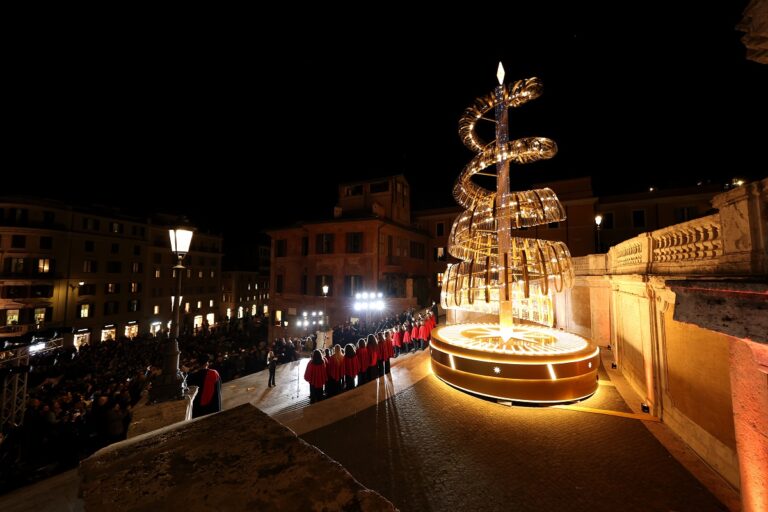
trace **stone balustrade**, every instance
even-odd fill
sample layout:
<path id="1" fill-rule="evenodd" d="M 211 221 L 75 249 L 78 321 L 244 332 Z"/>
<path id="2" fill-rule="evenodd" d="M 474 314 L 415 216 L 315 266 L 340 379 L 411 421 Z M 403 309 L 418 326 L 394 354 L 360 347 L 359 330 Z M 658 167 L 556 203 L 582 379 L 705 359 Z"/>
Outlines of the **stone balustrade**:
<path id="1" fill-rule="evenodd" d="M 768 178 L 717 195 L 712 201 L 717 213 L 637 236 L 616 245 L 609 250 L 607 274 L 615 275 L 638 274 L 671 275 L 750 275 L 768 273 L 768 189 Z M 574 268 L 577 275 L 594 275 L 592 262 L 580 261 L 584 258 L 574 258 Z"/>

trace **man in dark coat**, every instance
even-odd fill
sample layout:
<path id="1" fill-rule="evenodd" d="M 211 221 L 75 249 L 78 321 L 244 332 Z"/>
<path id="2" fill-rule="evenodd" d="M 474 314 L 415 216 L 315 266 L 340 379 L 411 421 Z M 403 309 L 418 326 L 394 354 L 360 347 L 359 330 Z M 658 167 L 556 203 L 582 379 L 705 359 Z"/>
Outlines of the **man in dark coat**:
<path id="1" fill-rule="evenodd" d="M 192 417 L 194 418 L 221 411 L 221 379 L 219 374 L 216 370 L 208 368 L 209 364 L 209 360 L 207 354 L 197 358 L 201 368 L 197 371 L 189 376 L 187 380 L 188 385 L 193 385 L 198 386 L 198 391 L 193 403 L 193 413 Z"/>

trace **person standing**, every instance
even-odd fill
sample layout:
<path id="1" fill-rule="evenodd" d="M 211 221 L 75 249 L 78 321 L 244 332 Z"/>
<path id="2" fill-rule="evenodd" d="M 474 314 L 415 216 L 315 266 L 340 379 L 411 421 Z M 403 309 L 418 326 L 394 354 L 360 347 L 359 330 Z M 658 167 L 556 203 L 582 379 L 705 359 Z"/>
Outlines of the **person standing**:
<path id="1" fill-rule="evenodd" d="M 209 364 L 209 358 L 206 353 L 197 358 L 201 368 L 190 376 L 187 381 L 189 385 L 195 385 L 199 387 L 193 403 L 193 413 L 192 417 L 194 418 L 221 411 L 221 378 L 219 374 L 216 370 L 208 368 Z"/>
<path id="2" fill-rule="evenodd" d="M 277 362 L 277 358 L 274 352 L 270 350 L 267 356 L 267 362 L 269 374 L 268 387 L 272 387 L 276 386 L 275 381 L 276 366 Z"/>
<path id="3" fill-rule="evenodd" d="M 304 378 L 310 385 L 310 404 L 322 400 L 323 395 L 323 388 L 326 384 L 328 378 L 326 364 L 324 359 L 320 350 L 314 349 L 311 360 L 307 365 L 305 372 Z"/>

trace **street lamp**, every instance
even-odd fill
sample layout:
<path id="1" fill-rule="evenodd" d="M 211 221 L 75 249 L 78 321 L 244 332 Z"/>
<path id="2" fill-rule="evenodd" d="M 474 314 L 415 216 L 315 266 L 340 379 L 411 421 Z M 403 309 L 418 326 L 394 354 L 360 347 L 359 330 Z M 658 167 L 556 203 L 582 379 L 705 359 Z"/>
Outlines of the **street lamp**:
<path id="1" fill-rule="evenodd" d="M 169 230 L 171 249 L 178 259 L 177 265 L 173 267 L 177 274 L 177 294 L 175 304 L 175 317 L 173 329 L 173 337 L 168 337 L 163 351 L 164 359 L 162 373 L 158 381 L 153 383 L 150 393 L 150 401 L 159 402 L 182 398 L 185 390 L 185 384 L 179 368 L 179 354 L 178 341 L 180 330 L 180 314 L 182 295 L 182 272 L 185 268 L 182 264 L 182 260 L 189 251 L 193 234 L 193 231 L 183 227 L 178 227 Z"/>
<path id="2" fill-rule="evenodd" d="M 327 285 L 323 285 L 322 287 L 323 299 L 323 309 L 325 313 L 324 320 L 325 318 L 326 329 L 330 327 L 330 320 L 327 307 L 327 300 L 326 302 L 328 291 L 329 293 L 329 286 Z"/>
<path id="3" fill-rule="evenodd" d="M 601 228 L 601 224 L 603 219 L 602 215 L 599 214 L 595 216 L 595 220 L 597 235 L 597 252 L 600 253 L 601 251 L 600 232 Z"/>

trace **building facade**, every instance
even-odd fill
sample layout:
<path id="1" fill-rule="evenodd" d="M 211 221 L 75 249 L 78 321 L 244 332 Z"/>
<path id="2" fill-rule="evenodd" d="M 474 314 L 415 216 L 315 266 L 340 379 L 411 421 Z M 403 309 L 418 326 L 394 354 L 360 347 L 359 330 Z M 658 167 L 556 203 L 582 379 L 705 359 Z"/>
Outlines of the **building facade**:
<path id="1" fill-rule="evenodd" d="M 171 252 L 168 231 L 171 219 L 139 219 L 96 209 L 79 209 L 54 201 L 14 199 L 0 199 L 0 336 L 15 336 L 52 327 L 74 332 L 77 343 L 155 332 L 167 327 L 173 315 L 171 305 L 177 295 L 176 256 Z M 216 322 L 221 276 L 221 236 L 196 233 L 189 253 L 184 260 L 182 316 L 182 328 Z"/>
<path id="2" fill-rule="evenodd" d="M 252 317 L 269 314 L 268 304 L 269 296 L 269 277 L 259 272 L 249 271 L 223 271 L 221 285 L 221 299 L 219 315 L 222 320 L 240 319 L 248 316 Z"/>
<path id="3" fill-rule="evenodd" d="M 336 325 L 352 319 L 374 320 L 379 316 L 427 303 L 430 298 L 437 299 L 429 282 L 430 237 L 428 233 L 413 226 L 410 217 L 410 186 L 402 175 L 339 185 L 339 200 L 334 212 L 334 218 L 326 221 L 308 222 L 285 228 L 267 231 L 272 238 L 271 271 L 271 336 L 292 336 L 320 330 L 322 325 Z M 366 292 L 382 293 L 384 311 L 356 310 L 357 295 Z"/>

